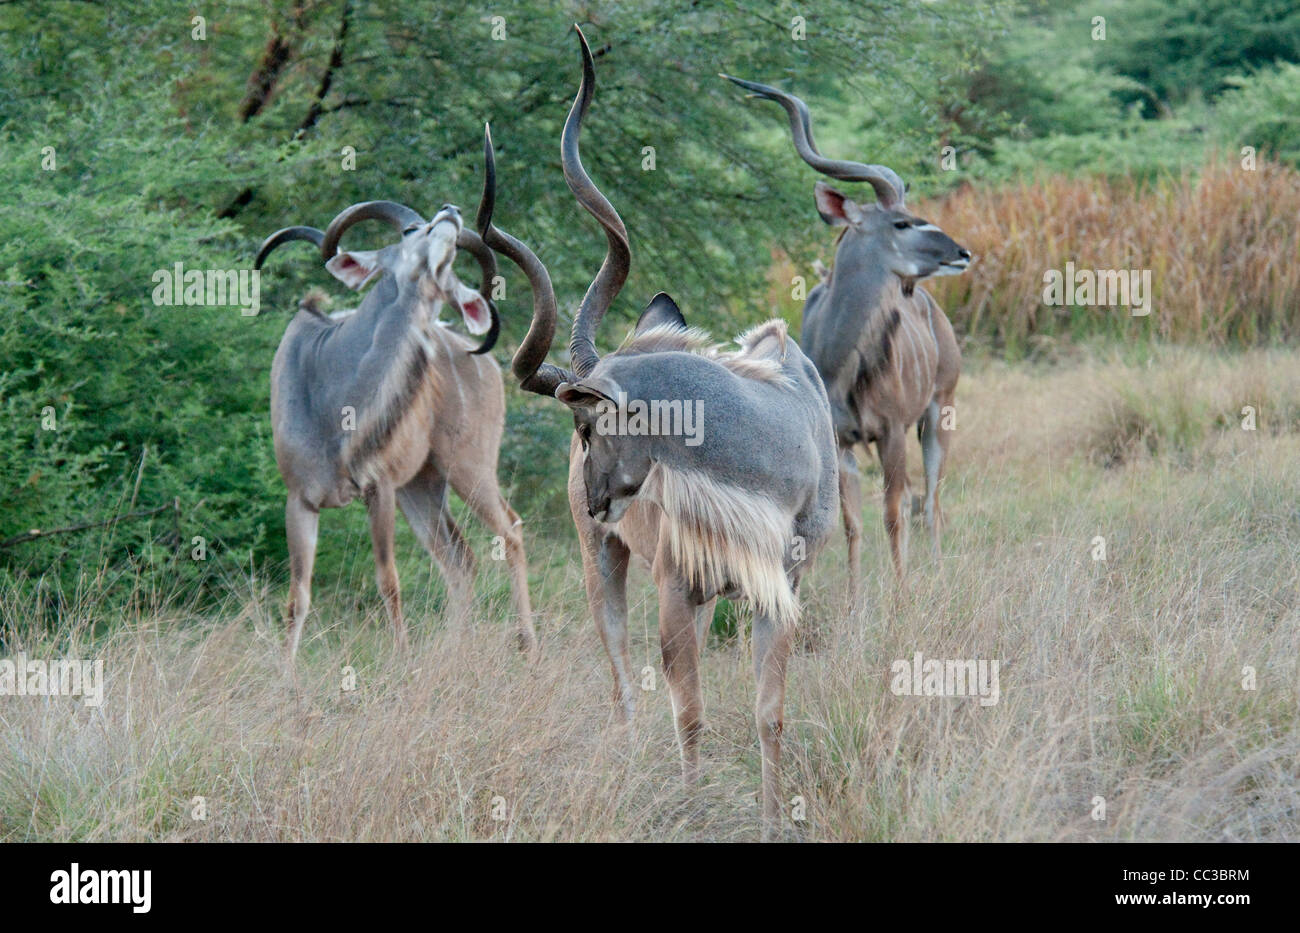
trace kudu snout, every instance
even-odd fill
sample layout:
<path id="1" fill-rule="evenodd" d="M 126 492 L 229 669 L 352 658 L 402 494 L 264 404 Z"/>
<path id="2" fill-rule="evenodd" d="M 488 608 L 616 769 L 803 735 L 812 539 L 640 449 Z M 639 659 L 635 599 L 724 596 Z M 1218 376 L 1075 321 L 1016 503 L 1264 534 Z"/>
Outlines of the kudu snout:
<path id="1" fill-rule="evenodd" d="M 630 507 L 634 500 L 630 497 L 619 497 L 613 498 L 607 494 L 593 495 L 588 496 L 588 514 L 598 522 L 614 524 L 620 520 Z"/>
<path id="2" fill-rule="evenodd" d="M 432 236 L 439 227 L 450 224 L 454 228 L 455 232 L 451 238 L 453 241 L 460 236 L 463 226 L 463 220 L 459 208 L 451 204 L 444 204 L 428 223 L 421 228 L 417 227 L 413 229 L 421 229 L 426 236 Z"/>
<path id="3" fill-rule="evenodd" d="M 616 495 L 613 486 L 612 478 L 603 472 L 590 467 L 589 461 L 584 464 L 584 478 L 587 491 L 587 510 L 589 516 L 600 522 L 617 522 L 622 516 L 630 502 L 630 497 Z"/>
<path id="4" fill-rule="evenodd" d="M 429 273 L 447 301 L 464 313 L 459 296 L 460 286 L 453 270 L 453 264 L 457 254 L 457 242 L 463 229 L 463 222 L 459 208 L 451 204 L 444 204 L 428 223 L 414 229 L 426 238 L 428 252 L 425 261 Z M 481 332 L 473 327 L 472 332 Z M 467 323 L 471 323 L 467 314 Z M 473 323 L 478 324 L 477 318 Z"/>
<path id="5" fill-rule="evenodd" d="M 969 267 L 972 260 L 972 255 L 970 251 L 957 243 L 949 236 L 936 228 L 938 235 L 942 242 L 935 250 L 937 260 L 936 264 L 937 268 L 935 275 L 946 275 L 959 274 Z"/>
<path id="6" fill-rule="evenodd" d="M 460 209 L 455 204 L 444 204 L 428 225 L 428 229 L 431 229 L 438 224 L 445 221 L 453 221 L 457 227 L 458 231 L 464 226 Z"/>
<path id="7" fill-rule="evenodd" d="M 890 237 L 887 247 L 896 258 L 895 270 L 901 275 L 918 278 L 959 274 L 969 266 L 972 257 L 970 251 L 960 245 L 940 228 L 923 220 L 900 220 L 893 224 L 894 229 L 885 228 Z"/>

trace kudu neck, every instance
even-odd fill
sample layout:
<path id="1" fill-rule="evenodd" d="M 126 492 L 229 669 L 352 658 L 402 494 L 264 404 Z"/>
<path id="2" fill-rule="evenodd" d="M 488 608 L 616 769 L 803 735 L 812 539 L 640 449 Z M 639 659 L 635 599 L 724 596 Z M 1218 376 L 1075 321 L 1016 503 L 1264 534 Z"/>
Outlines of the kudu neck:
<path id="1" fill-rule="evenodd" d="M 880 253 L 880 246 L 865 238 L 852 238 L 841 235 L 827 286 L 828 307 L 847 308 L 851 306 L 857 314 L 869 315 L 880 311 L 884 300 L 893 290 L 901 294 L 903 289 L 902 280 L 889 269 Z"/>

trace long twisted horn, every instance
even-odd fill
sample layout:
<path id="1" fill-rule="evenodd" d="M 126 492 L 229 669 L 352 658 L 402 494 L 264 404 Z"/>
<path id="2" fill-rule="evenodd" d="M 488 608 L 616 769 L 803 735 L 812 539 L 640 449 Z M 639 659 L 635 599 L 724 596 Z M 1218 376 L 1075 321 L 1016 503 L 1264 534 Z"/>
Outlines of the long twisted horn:
<path id="1" fill-rule="evenodd" d="M 630 266 L 630 247 L 625 226 L 613 206 L 596 187 L 582 166 L 579 151 L 581 123 L 594 92 L 595 76 L 592 55 L 582 30 L 575 24 L 574 28 L 580 41 L 583 64 L 583 74 L 580 88 L 564 125 L 561 146 L 562 163 L 566 182 L 577 200 L 604 228 L 608 243 L 606 257 L 583 298 L 572 328 L 570 350 L 572 365 L 580 378 L 589 374 L 600 358 L 593 343 L 596 328 L 626 281 Z"/>
<path id="2" fill-rule="evenodd" d="M 338 214 L 327 227 L 321 247 L 322 260 L 328 261 L 336 254 L 339 241 L 344 232 L 353 225 L 364 220 L 373 219 L 383 220 L 400 233 L 412 224 L 424 224 L 422 216 L 407 206 L 392 201 L 378 200 L 354 204 Z"/>
<path id="3" fill-rule="evenodd" d="M 528 331 L 513 359 L 512 370 L 521 387 L 527 391 L 553 397 L 557 386 L 562 382 L 577 380 L 575 375 L 544 361 L 554 339 L 557 317 L 557 304 L 554 289 L 547 269 L 529 247 L 492 224 L 495 203 L 496 183 L 494 150 L 489 126 L 485 130 L 484 153 L 484 187 L 476 219 L 476 225 L 484 243 L 517 265 L 528 278 L 533 297 L 533 317 Z"/>
<path id="4" fill-rule="evenodd" d="M 724 78 L 752 92 L 752 96 L 762 97 L 779 103 L 788 113 L 795 148 L 799 155 L 816 170 L 833 178 L 845 181 L 864 181 L 871 184 L 881 205 L 887 209 L 900 209 L 904 206 L 905 189 L 902 179 L 890 168 L 880 165 L 871 165 L 845 160 L 828 159 L 819 153 L 813 141 L 809 111 L 803 100 L 769 86 L 720 74 Z"/>
<path id="5" fill-rule="evenodd" d="M 319 248 L 324 238 L 324 233 L 317 228 L 305 226 L 293 226 L 280 229 L 268 237 L 260 247 L 254 262 L 254 269 L 259 270 L 270 253 L 285 243 L 297 240 L 304 240 L 312 243 Z"/>

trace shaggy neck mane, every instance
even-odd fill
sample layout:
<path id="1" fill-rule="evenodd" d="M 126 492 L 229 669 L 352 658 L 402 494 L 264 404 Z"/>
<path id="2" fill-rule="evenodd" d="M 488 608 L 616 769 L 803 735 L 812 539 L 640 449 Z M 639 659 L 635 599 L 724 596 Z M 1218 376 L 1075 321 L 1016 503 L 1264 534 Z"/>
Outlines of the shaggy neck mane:
<path id="1" fill-rule="evenodd" d="M 774 503 L 750 491 L 716 479 L 701 471 L 677 469 L 656 461 L 649 473 L 641 493 L 662 509 L 672 558 L 688 583 L 707 592 L 725 591 L 729 584 L 738 588 L 759 611 L 783 625 L 796 623 L 799 617 L 799 607 L 785 570 L 784 560 L 790 529 L 789 519 Z"/>
<path id="2" fill-rule="evenodd" d="M 696 328 L 685 328 L 671 324 L 659 325 L 629 336 L 612 356 L 628 356 L 659 352 L 685 352 L 715 361 L 742 378 L 793 386 L 793 381 L 784 368 L 789 328 L 784 320 L 774 319 L 758 325 L 736 338 L 740 350 L 728 351 L 723 344 L 715 344 L 707 332 Z"/>

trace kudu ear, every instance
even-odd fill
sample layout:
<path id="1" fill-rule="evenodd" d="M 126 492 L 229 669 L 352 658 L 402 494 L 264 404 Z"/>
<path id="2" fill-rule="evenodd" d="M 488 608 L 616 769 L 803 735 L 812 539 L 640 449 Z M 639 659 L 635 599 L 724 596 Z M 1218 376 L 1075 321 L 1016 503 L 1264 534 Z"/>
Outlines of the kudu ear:
<path id="1" fill-rule="evenodd" d="M 830 226 L 842 226 L 857 222 L 862 217 L 862 208 L 839 191 L 827 184 L 819 181 L 815 186 L 815 200 L 818 212 L 824 221 Z"/>
<path id="2" fill-rule="evenodd" d="M 365 252 L 339 252 L 326 262 L 326 269 L 346 286 L 357 291 L 382 271 L 378 251 L 367 251 Z"/>
<path id="3" fill-rule="evenodd" d="M 595 376 L 574 383 L 563 382 L 556 388 L 555 397 L 575 411 L 589 409 L 605 402 L 616 404 L 623 391 L 618 383 L 609 377 Z"/>
<path id="4" fill-rule="evenodd" d="M 491 316 L 487 301 L 479 292 L 472 289 L 457 280 L 455 284 L 455 295 L 452 302 L 461 313 L 466 327 L 471 334 L 478 335 L 486 333 L 491 328 Z"/>
<path id="5" fill-rule="evenodd" d="M 660 292 L 653 297 L 639 317 L 634 331 L 638 336 L 655 327 L 668 326 L 684 330 L 688 328 L 681 310 L 672 298 L 664 292 Z"/>

